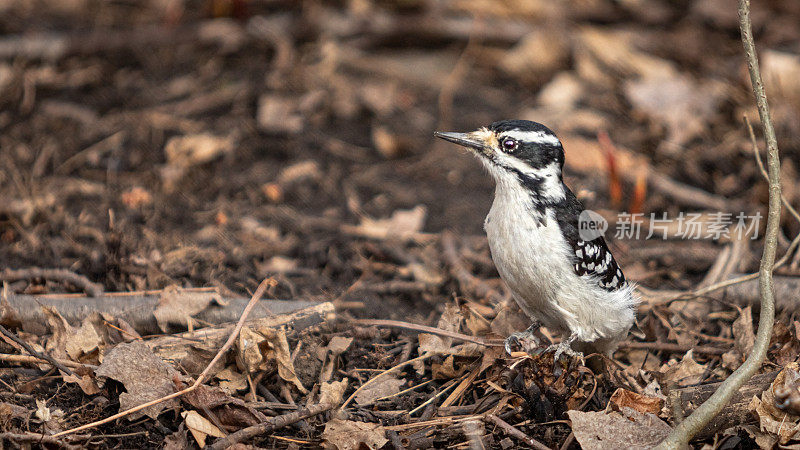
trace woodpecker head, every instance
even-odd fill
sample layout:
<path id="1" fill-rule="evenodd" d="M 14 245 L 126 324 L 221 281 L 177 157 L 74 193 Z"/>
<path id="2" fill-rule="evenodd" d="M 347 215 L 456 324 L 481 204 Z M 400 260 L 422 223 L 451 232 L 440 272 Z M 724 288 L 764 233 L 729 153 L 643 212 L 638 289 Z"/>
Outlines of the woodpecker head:
<path id="1" fill-rule="evenodd" d="M 565 196 L 562 180 L 562 170 L 564 162 L 564 152 L 560 141 L 550 129 L 538 123 L 525 120 L 502 120 L 470 133 L 434 132 L 435 136 L 465 147 L 477 155 L 495 179 L 499 188 L 512 188 L 521 187 L 527 189 L 540 202 L 555 202 L 563 200 Z"/>

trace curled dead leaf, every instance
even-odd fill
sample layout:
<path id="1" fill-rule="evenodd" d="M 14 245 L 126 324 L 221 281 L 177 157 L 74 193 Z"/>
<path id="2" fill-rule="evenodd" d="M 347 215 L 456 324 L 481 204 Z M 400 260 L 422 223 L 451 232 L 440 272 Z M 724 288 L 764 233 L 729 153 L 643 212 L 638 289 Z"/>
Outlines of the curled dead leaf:
<path id="1" fill-rule="evenodd" d="M 189 429 L 200 448 L 204 448 L 207 436 L 220 437 L 224 437 L 224 433 L 217 427 L 207 419 L 200 415 L 197 411 L 189 410 L 181 413 L 187 428 Z"/>
<path id="2" fill-rule="evenodd" d="M 658 415 L 661 411 L 665 402 L 664 398 L 651 397 L 627 390 L 619 387 L 612 395 L 608 403 L 614 406 L 615 410 L 620 410 L 625 407 L 631 408 L 642 413 L 649 413 Z"/>

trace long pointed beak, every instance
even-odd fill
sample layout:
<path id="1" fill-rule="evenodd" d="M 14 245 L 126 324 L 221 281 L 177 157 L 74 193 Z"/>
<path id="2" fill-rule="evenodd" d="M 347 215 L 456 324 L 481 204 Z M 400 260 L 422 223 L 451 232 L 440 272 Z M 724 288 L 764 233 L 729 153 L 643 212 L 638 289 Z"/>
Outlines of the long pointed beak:
<path id="1" fill-rule="evenodd" d="M 434 136 L 459 145 L 469 148 L 480 150 L 484 148 L 485 144 L 480 141 L 470 137 L 468 133 L 446 132 L 439 132 L 434 132 Z"/>

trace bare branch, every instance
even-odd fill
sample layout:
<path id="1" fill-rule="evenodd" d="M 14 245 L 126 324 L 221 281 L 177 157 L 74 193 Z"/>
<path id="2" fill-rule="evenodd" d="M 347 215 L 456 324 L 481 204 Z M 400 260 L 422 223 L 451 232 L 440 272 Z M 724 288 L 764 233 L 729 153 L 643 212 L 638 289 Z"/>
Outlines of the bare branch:
<path id="1" fill-rule="evenodd" d="M 772 273 L 775 260 L 781 205 L 780 164 L 777 142 L 760 73 L 752 31 L 749 0 L 739 0 L 739 12 L 740 30 L 753 89 L 767 144 L 767 161 L 769 185 L 769 208 L 764 247 L 759 272 L 759 283 L 761 302 L 759 325 L 754 347 L 746 361 L 722 383 L 713 395 L 688 417 L 674 428 L 664 441 L 656 448 L 660 449 L 677 449 L 683 447 L 720 412 L 733 396 L 752 376 L 760 367 L 766 355 L 771 335 L 774 318 L 774 298 Z"/>

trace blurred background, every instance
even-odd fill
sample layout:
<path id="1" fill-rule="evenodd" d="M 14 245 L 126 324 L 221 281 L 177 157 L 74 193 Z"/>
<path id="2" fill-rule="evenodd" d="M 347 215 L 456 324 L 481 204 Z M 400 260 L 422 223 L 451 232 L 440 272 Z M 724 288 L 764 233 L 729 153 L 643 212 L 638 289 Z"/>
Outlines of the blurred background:
<path id="1" fill-rule="evenodd" d="M 468 131 L 508 117 L 544 122 L 562 138 L 567 154 L 566 180 L 588 207 L 613 220 L 617 213 L 742 212 L 765 213 L 766 185 L 758 172 L 742 118 L 746 114 L 758 125 L 739 37 L 735 4 L 728 1 L 589 0 L 554 2 L 541 0 L 269 1 L 242 0 L 52 1 L 3 0 L 0 4 L 0 263 L 4 267 L 59 267 L 85 275 L 109 291 L 152 289 L 169 285 L 214 286 L 242 294 L 267 275 L 280 276 L 277 297 L 338 298 L 355 290 L 424 313 L 454 291 L 435 241 L 440 231 L 453 230 L 463 238 L 472 272 L 496 279 L 481 228 L 492 198 L 493 182 L 464 150 L 432 138 L 433 130 Z M 754 1 L 752 17 L 782 153 L 785 197 L 796 204 L 797 159 L 800 146 L 800 2 Z M 609 238 L 629 277 L 647 286 L 666 290 L 696 285 L 715 260 L 725 240 L 616 240 Z M 12 284 L 15 291 L 46 292 L 56 288 L 43 280 Z M 757 240 L 743 256 L 738 270 L 754 270 L 760 253 Z M 786 220 L 781 245 L 798 233 L 797 224 Z M 414 282 L 397 293 L 386 280 Z"/>

